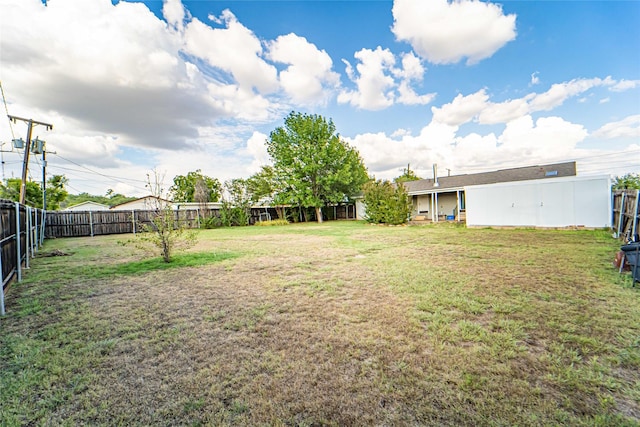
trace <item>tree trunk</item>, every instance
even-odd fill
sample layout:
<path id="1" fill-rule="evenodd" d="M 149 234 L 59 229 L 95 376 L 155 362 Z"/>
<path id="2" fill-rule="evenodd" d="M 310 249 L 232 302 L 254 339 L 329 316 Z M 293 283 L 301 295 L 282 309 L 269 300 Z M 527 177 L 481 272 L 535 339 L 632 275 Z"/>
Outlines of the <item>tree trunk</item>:
<path id="1" fill-rule="evenodd" d="M 315 207 L 316 215 L 318 224 L 323 222 L 322 212 L 321 207 Z"/>

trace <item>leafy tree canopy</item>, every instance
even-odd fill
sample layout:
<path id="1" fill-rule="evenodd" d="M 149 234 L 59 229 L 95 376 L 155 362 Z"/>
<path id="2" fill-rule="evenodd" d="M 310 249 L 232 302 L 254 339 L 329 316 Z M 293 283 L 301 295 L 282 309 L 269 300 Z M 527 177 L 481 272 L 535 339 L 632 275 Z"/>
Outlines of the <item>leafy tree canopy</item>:
<path id="1" fill-rule="evenodd" d="M 422 179 L 422 178 L 416 175 L 414 171 L 410 169 L 410 164 L 408 164 L 406 169 L 403 169 L 403 173 L 399 176 L 394 179 L 395 184 L 396 183 L 401 183 L 410 181 L 414 181 Z"/>
<path id="2" fill-rule="evenodd" d="M 47 182 L 47 210 L 56 210 L 60 208 L 60 204 L 65 200 L 68 194 L 64 186 L 68 183 L 68 179 L 63 175 L 53 175 Z M 25 203 L 29 206 L 39 208 L 43 208 L 43 194 L 42 187 L 39 182 L 27 181 L 26 186 Z M 16 201 L 19 201 L 20 195 L 21 179 L 17 178 L 10 178 L 4 184 L 0 184 L 0 198 Z"/>
<path id="3" fill-rule="evenodd" d="M 272 198 L 278 192 L 278 181 L 272 166 L 262 166 L 261 170 L 247 179 L 246 182 L 247 188 L 251 196 L 251 199 L 254 203 L 264 197 L 268 197 Z"/>
<path id="4" fill-rule="evenodd" d="M 186 175 L 178 175 L 174 177 L 173 184 L 169 190 L 171 198 L 177 202 L 199 202 L 203 203 L 220 201 L 222 186 L 219 180 L 202 174 L 200 169 L 189 173 Z"/>
<path id="5" fill-rule="evenodd" d="M 640 174 L 628 173 L 623 176 L 619 176 L 614 179 L 613 188 L 614 190 L 623 189 L 640 189 Z"/>
<path id="6" fill-rule="evenodd" d="M 292 112 L 285 119 L 285 125 L 272 131 L 267 142 L 267 150 L 273 162 L 279 190 L 273 199 L 276 203 L 315 208 L 318 222 L 322 222 L 321 207 L 329 203 L 338 203 L 359 192 L 362 186 L 368 179 L 367 172 L 358 152 L 339 138 L 332 120 L 327 120 L 321 116 Z"/>

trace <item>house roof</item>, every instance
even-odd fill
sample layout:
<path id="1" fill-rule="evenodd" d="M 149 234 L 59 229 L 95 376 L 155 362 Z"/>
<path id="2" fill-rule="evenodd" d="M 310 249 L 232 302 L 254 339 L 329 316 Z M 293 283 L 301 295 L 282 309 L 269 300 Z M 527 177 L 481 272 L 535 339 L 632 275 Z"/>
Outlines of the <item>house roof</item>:
<path id="1" fill-rule="evenodd" d="M 414 181 L 409 181 L 404 183 L 409 195 L 425 194 L 439 192 L 445 192 L 449 190 L 461 189 L 466 186 L 530 180 L 571 176 L 576 176 L 576 162 L 565 162 L 560 163 L 513 168 L 481 173 L 438 177 L 438 187 L 434 186 L 434 179 L 425 179 Z"/>
<path id="2" fill-rule="evenodd" d="M 145 200 L 157 200 L 166 203 L 173 203 L 169 200 L 168 200 L 155 196 L 146 196 L 125 202 L 115 205 L 111 206 L 111 210 L 112 209 L 124 206 L 131 204 L 135 204 Z"/>
<path id="3" fill-rule="evenodd" d="M 83 206 L 90 206 L 88 205 L 99 207 L 106 209 L 109 209 L 109 206 L 104 204 L 99 203 L 94 201 L 83 201 L 85 202 L 78 203 L 67 207 L 65 210 L 68 210 L 76 208 Z"/>

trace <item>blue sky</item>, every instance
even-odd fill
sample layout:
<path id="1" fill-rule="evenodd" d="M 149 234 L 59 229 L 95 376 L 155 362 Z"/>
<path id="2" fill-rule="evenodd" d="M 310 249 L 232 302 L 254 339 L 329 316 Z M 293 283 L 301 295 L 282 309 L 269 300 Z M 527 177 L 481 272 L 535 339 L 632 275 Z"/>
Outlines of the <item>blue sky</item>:
<path id="1" fill-rule="evenodd" d="M 269 161 L 263 142 L 291 110 L 332 117 L 342 138 L 358 149 L 370 173 L 379 178 L 395 178 L 408 163 L 420 176 L 431 177 L 433 162 L 452 175 L 576 159 L 579 175 L 640 173 L 640 1 L 514 1 L 498 2 L 427 0 L 365 1 L 168 1 L 52 0 L 5 0 L 0 7 L 0 75 L 9 113 L 55 124 L 53 131 L 34 130 L 49 146 L 48 173 L 64 173 L 70 180 L 70 191 L 103 194 L 110 188 L 126 194 L 143 195 L 145 175 L 154 168 L 165 174 L 168 187 L 174 176 L 198 169 L 221 180 L 249 176 Z M 26 126 L 0 121 L 0 141 L 8 151 L 12 137 L 26 137 Z M 20 176 L 21 152 L 5 152 L 5 177 Z M 41 179 L 40 162 L 34 158 L 30 168 L 33 179 Z"/>

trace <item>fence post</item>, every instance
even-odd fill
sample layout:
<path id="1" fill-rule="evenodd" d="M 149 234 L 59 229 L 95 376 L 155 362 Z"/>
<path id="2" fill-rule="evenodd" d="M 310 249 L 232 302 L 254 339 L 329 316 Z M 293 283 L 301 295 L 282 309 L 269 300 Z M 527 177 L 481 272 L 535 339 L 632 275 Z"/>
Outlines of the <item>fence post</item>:
<path id="1" fill-rule="evenodd" d="M 30 268 L 29 258 L 30 246 L 30 237 L 29 233 L 30 229 L 29 230 L 30 224 L 30 208 L 25 206 L 25 270 Z"/>
<path id="2" fill-rule="evenodd" d="M 620 237 L 622 232 L 622 225 L 624 217 L 625 207 L 625 200 L 626 192 L 623 191 L 621 194 L 620 207 L 619 217 L 618 230 L 618 234 L 617 232 L 618 237 Z"/>
<path id="3" fill-rule="evenodd" d="M 27 265 L 29 268 L 29 252 L 33 259 L 35 255 L 34 247 L 33 222 L 33 208 L 28 207 L 27 212 L 27 224 L 28 242 Z"/>
<path id="4" fill-rule="evenodd" d="M 133 233 L 135 236 L 136 232 L 136 227 L 135 214 L 135 210 L 132 210 L 132 221 Z"/>
<path id="5" fill-rule="evenodd" d="M 631 238 L 635 240 L 635 236 L 637 228 L 636 225 L 638 221 L 638 213 L 640 202 L 640 190 L 636 189 L 636 194 L 635 203 L 634 214 L 632 220 L 632 231 Z"/>
<path id="6" fill-rule="evenodd" d="M 92 216 L 92 211 L 89 211 L 90 229 L 90 236 L 93 237 L 94 237 L 93 225 Z"/>
<path id="7" fill-rule="evenodd" d="M 16 265 L 18 282 L 22 282 L 22 270 L 21 266 L 22 262 L 21 255 L 20 229 L 20 206 L 19 202 L 15 202 L 16 220 L 16 240 L 17 262 L 17 267 Z"/>
<path id="8" fill-rule="evenodd" d="M 40 246 L 42 246 L 44 242 L 45 237 L 46 225 L 46 212 L 44 209 L 40 211 L 42 215 L 41 222 L 41 230 L 39 238 L 40 240 Z"/>
<path id="9" fill-rule="evenodd" d="M 35 225 L 32 232 L 33 239 L 35 252 L 37 253 L 38 249 L 38 237 L 37 239 L 39 227 L 38 226 L 38 208 L 34 209 L 34 213 L 33 218 L 35 222 Z"/>
<path id="10" fill-rule="evenodd" d="M 4 251 L 2 251 L 2 246 L 0 243 L 0 315 L 3 316 L 5 315 L 4 289 L 4 278 L 3 274 L 2 255 Z"/>

